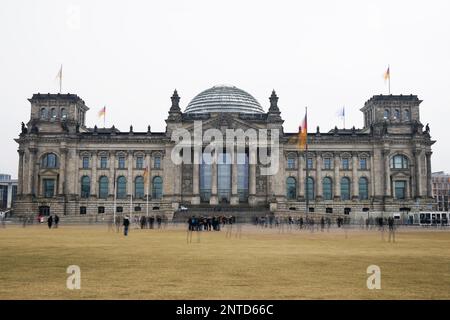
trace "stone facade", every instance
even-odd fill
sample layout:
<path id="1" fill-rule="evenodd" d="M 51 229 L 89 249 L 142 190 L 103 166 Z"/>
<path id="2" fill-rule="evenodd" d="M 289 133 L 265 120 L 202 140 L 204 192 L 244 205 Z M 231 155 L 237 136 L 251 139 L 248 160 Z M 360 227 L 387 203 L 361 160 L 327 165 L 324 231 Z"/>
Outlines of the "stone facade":
<path id="1" fill-rule="evenodd" d="M 278 214 L 300 214 L 304 212 L 363 215 L 403 211 L 415 212 L 426 208 L 432 202 L 431 177 L 431 140 L 428 127 L 424 130 L 419 115 L 420 100 L 414 95 L 377 95 L 367 101 L 361 109 L 364 115 L 364 127 L 360 129 L 333 129 L 327 132 L 308 133 L 308 154 L 298 148 L 298 132 L 283 132 L 283 123 L 275 91 L 270 98 L 270 107 L 267 113 L 241 113 L 229 112 L 183 113 L 179 106 L 179 96 L 175 90 L 167 121 L 166 132 L 152 132 L 150 126 L 146 132 L 134 132 L 132 126 L 128 132 L 122 132 L 115 128 L 86 128 L 85 115 L 89 110 L 82 99 L 73 94 L 34 94 L 31 100 L 31 117 L 16 141 L 19 145 L 18 193 L 15 208 L 15 214 L 56 213 L 62 215 L 90 214 L 119 212 L 134 213 L 150 211 L 171 215 L 181 203 L 193 206 L 214 206 L 221 203 L 218 187 L 218 166 L 212 165 L 210 200 L 202 204 L 199 164 L 175 164 L 170 156 L 175 143 L 171 139 L 172 131 L 181 128 L 194 131 L 194 121 L 202 121 L 203 130 L 215 127 L 223 132 L 227 129 L 278 129 L 280 133 L 279 170 L 276 175 L 262 176 L 260 166 L 253 164 L 248 165 L 248 194 L 245 202 L 240 201 L 237 188 L 238 172 L 236 165 L 231 166 L 231 182 L 228 206 L 266 207 Z M 306 172 L 312 180 L 313 194 L 306 209 Z M 125 184 L 113 183 L 123 176 Z M 194 149 L 191 158 L 200 156 Z"/>

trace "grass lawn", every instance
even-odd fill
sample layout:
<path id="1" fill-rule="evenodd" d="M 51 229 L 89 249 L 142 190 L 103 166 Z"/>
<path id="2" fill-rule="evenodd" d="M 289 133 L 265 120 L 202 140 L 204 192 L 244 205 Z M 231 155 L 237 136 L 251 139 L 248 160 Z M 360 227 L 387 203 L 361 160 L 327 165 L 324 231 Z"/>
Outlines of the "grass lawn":
<path id="1" fill-rule="evenodd" d="M 189 245 L 186 241 L 186 231 L 180 227 L 170 227 L 164 230 L 145 230 L 131 229 L 129 236 L 107 230 L 107 226 L 62 226 L 57 229 L 48 230 L 45 225 L 25 227 L 9 226 L 0 230 L 0 299 L 374 299 L 450 299 L 450 230 L 442 231 L 410 230 L 402 229 L 397 232 L 397 243 L 382 242 L 380 232 L 372 231 L 350 230 L 347 239 L 341 229 L 328 232 L 286 231 L 282 233 L 273 229 L 261 230 L 251 226 L 243 227 L 242 238 L 227 238 L 225 230 L 218 232 L 200 232 L 198 240 L 195 232 Z M 81 269 L 81 290 L 70 290 L 66 288 L 66 268 L 70 265 L 78 265 Z M 367 290 L 367 266 L 375 264 L 381 268 L 381 290 Z"/>

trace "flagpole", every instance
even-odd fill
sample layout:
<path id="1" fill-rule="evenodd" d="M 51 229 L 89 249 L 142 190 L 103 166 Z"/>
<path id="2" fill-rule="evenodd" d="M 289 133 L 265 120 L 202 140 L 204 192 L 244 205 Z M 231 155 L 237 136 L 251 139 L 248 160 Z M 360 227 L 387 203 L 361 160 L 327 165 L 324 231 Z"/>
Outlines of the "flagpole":
<path id="1" fill-rule="evenodd" d="M 343 126 L 345 130 L 345 107 L 343 107 Z"/>
<path id="2" fill-rule="evenodd" d="M 113 203 L 114 209 L 113 207 L 114 224 L 116 224 L 116 180 L 115 175 L 116 177 L 115 169 L 114 171 L 114 189 L 113 187 L 114 191 L 114 199 Z"/>
<path id="3" fill-rule="evenodd" d="M 62 63 L 61 65 L 60 74 L 60 80 L 59 78 L 60 82 L 59 80 L 60 88 L 59 93 L 62 93 Z"/>
<path id="4" fill-rule="evenodd" d="M 148 196 L 149 196 L 147 191 L 146 200 L 146 214 L 147 218 L 149 214 L 148 201 Z"/>
<path id="5" fill-rule="evenodd" d="M 309 174 L 308 155 L 308 142 L 307 123 L 308 122 L 307 115 L 307 107 L 305 107 L 305 114 L 306 122 L 305 120 L 306 128 L 306 134 L 305 153 L 306 170 L 305 189 L 305 211 L 306 217 L 308 217 L 309 207 L 309 197 L 308 182 Z"/>
<path id="6" fill-rule="evenodd" d="M 390 79 L 391 81 L 390 73 L 390 66 L 388 65 L 389 74 L 388 83 L 389 90 L 389 94 L 391 94 L 391 84 L 390 81 L 391 83 Z"/>

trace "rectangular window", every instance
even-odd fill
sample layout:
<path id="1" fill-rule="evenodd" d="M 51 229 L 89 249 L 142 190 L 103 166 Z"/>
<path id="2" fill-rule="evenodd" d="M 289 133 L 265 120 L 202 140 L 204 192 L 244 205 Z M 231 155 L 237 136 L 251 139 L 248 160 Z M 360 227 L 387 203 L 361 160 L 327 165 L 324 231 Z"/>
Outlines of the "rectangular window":
<path id="1" fill-rule="evenodd" d="M 395 198 L 398 199 L 405 199 L 406 197 L 406 181 L 395 181 L 394 187 L 395 189 Z"/>
<path id="2" fill-rule="evenodd" d="M 116 212 L 118 213 L 122 213 L 123 211 L 123 207 L 122 206 L 118 206 L 117 208 L 116 206 Z"/>
<path id="3" fill-rule="evenodd" d="M 85 215 L 87 211 L 87 208 L 85 206 L 81 206 L 83 207 L 80 207 L 80 214 L 81 214 Z"/>
<path id="4" fill-rule="evenodd" d="M 103 156 L 100 159 L 100 165 L 101 169 L 106 169 L 107 167 L 107 161 L 108 163 L 107 157 Z"/>
<path id="5" fill-rule="evenodd" d="M 53 197 L 55 192 L 55 180 L 53 179 L 44 179 L 43 181 L 44 197 L 49 198 Z"/>
<path id="6" fill-rule="evenodd" d="M 324 169 L 329 170 L 331 169 L 331 158 L 324 158 L 323 161 L 324 165 Z"/>
<path id="7" fill-rule="evenodd" d="M 85 156 L 87 157 L 83 157 L 82 160 L 82 165 L 83 169 L 88 169 L 89 167 L 89 157 Z"/>
<path id="8" fill-rule="evenodd" d="M 118 159 L 118 168 L 120 169 L 124 169 L 125 167 L 125 157 L 121 156 Z"/>
<path id="9" fill-rule="evenodd" d="M 154 158 L 154 168 L 156 169 L 160 169 L 161 167 L 161 157 L 158 156 Z"/>
<path id="10" fill-rule="evenodd" d="M 136 159 L 136 168 L 138 169 L 142 169 L 143 167 L 144 158 L 142 156 L 138 156 Z"/>
<path id="11" fill-rule="evenodd" d="M 326 209 L 326 213 L 333 213 L 333 208 L 327 207 Z"/>
<path id="12" fill-rule="evenodd" d="M 342 161 L 342 169 L 344 170 L 348 170 L 349 168 L 349 158 L 343 158 Z"/>
<path id="13" fill-rule="evenodd" d="M 287 168 L 290 169 L 295 169 L 295 158 L 291 157 L 290 156 L 287 160 Z"/>
<path id="14" fill-rule="evenodd" d="M 308 170 L 309 169 L 313 169 L 313 160 L 312 158 L 308 158 L 307 161 Z"/>
<path id="15" fill-rule="evenodd" d="M 104 214 L 105 212 L 105 207 L 103 206 L 99 206 L 98 209 L 98 214 Z"/>
<path id="16" fill-rule="evenodd" d="M 360 161 L 360 169 L 362 170 L 366 170 L 367 168 L 367 159 L 365 158 L 361 158 Z"/>

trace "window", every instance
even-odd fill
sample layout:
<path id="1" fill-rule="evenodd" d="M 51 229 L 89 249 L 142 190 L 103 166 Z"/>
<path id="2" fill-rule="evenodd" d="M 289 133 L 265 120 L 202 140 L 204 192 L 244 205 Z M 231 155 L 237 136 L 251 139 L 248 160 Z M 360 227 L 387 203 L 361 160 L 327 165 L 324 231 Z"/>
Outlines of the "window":
<path id="1" fill-rule="evenodd" d="M 84 156 L 82 159 L 82 168 L 84 169 L 88 169 L 89 167 L 89 158 L 88 156 Z"/>
<path id="2" fill-rule="evenodd" d="M 350 179 L 346 177 L 343 177 L 341 180 L 341 200 L 349 200 L 350 198 Z"/>
<path id="3" fill-rule="evenodd" d="M 329 214 L 333 213 L 333 208 L 329 207 L 326 208 L 326 213 L 331 213 Z"/>
<path id="4" fill-rule="evenodd" d="M 67 119 L 67 112 L 65 108 L 61 108 L 61 119 L 63 120 Z"/>
<path id="5" fill-rule="evenodd" d="M 51 120 L 55 120 L 57 116 L 56 114 L 56 110 L 57 109 L 53 108 L 51 110 Z"/>
<path id="6" fill-rule="evenodd" d="M 81 214 L 85 215 L 87 212 L 87 208 L 85 206 L 81 206 L 80 209 L 80 214 Z"/>
<path id="7" fill-rule="evenodd" d="M 394 184 L 395 194 L 395 198 L 398 199 L 405 199 L 406 197 L 406 181 L 395 181 Z"/>
<path id="8" fill-rule="evenodd" d="M 296 179 L 292 177 L 288 177 L 286 181 L 286 196 L 288 200 L 292 200 L 296 199 Z"/>
<path id="9" fill-rule="evenodd" d="M 292 156 L 288 156 L 287 161 L 287 169 L 295 169 L 295 158 Z"/>
<path id="10" fill-rule="evenodd" d="M 343 158 L 342 161 L 342 169 L 345 170 L 349 170 L 349 162 L 350 164 L 349 158 Z"/>
<path id="11" fill-rule="evenodd" d="M 135 197 L 138 198 L 143 198 L 144 196 L 144 178 L 141 176 L 139 176 L 135 178 Z"/>
<path id="12" fill-rule="evenodd" d="M 152 198 L 156 199 L 160 199 L 162 198 L 162 194 L 163 182 L 162 178 L 158 176 L 157 176 L 153 178 L 152 185 Z"/>
<path id="13" fill-rule="evenodd" d="M 105 212 L 105 207 L 103 206 L 99 206 L 98 209 L 98 214 L 104 214 Z"/>
<path id="14" fill-rule="evenodd" d="M 127 194 L 126 193 L 126 178 L 123 176 L 121 176 L 117 178 L 117 198 L 122 199 L 126 198 Z"/>
<path id="15" fill-rule="evenodd" d="M 306 188 L 306 196 L 308 200 L 313 200 L 314 198 L 314 179 L 312 177 L 308 177 L 307 179 Z"/>
<path id="16" fill-rule="evenodd" d="M 406 156 L 402 155 L 395 155 L 395 156 L 391 158 L 390 165 L 391 168 L 396 169 L 407 169 L 408 167 L 408 159 Z"/>
<path id="17" fill-rule="evenodd" d="M 47 117 L 47 110 L 46 108 L 42 108 L 40 111 L 40 119 L 41 119 L 45 120 Z"/>
<path id="18" fill-rule="evenodd" d="M 160 169 L 161 167 L 161 158 L 160 156 L 156 156 L 154 159 L 154 168 L 156 169 Z"/>
<path id="19" fill-rule="evenodd" d="M 326 176 L 323 180 L 323 196 L 324 200 L 332 200 L 333 195 L 332 190 L 332 182 L 331 178 L 327 177 Z"/>
<path id="20" fill-rule="evenodd" d="M 404 119 L 405 121 L 409 121 L 410 119 L 410 114 L 409 110 L 404 110 Z"/>
<path id="21" fill-rule="evenodd" d="M 136 168 L 138 169 L 142 169 L 143 167 L 144 158 L 142 156 L 138 156 L 136 159 Z"/>
<path id="22" fill-rule="evenodd" d="M 389 109 L 385 109 L 384 112 L 384 119 L 389 119 L 390 115 L 390 113 Z"/>
<path id="23" fill-rule="evenodd" d="M 53 197 L 55 192 L 55 180 L 53 179 L 43 179 L 43 185 L 44 193 L 44 197 L 49 198 Z"/>
<path id="24" fill-rule="evenodd" d="M 106 156 L 102 156 L 101 158 L 100 156 L 100 168 L 102 169 L 106 169 L 107 167 L 108 160 Z"/>
<path id="25" fill-rule="evenodd" d="M 307 165 L 308 169 L 313 169 L 313 160 L 312 158 L 308 158 L 307 161 Z"/>
<path id="26" fill-rule="evenodd" d="M 57 157 L 56 155 L 52 153 L 49 153 L 45 155 L 44 156 L 42 159 L 42 167 L 45 168 L 56 168 L 57 166 Z"/>
<path id="27" fill-rule="evenodd" d="M 360 169 L 362 170 L 366 170 L 367 168 L 367 159 L 365 158 L 360 158 Z"/>
<path id="28" fill-rule="evenodd" d="M 397 109 L 395 109 L 394 114 L 394 118 L 396 119 L 400 119 L 400 111 Z"/>
<path id="29" fill-rule="evenodd" d="M 99 180 L 99 198 L 104 199 L 105 199 L 108 197 L 109 191 L 109 182 L 108 177 L 105 176 L 101 176 Z"/>
<path id="30" fill-rule="evenodd" d="M 119 156 L 118 161 L 118 168 L 120 169 L 124 169 L 125 167 L 125 157 L 123 156 Z"/>
<path id="31" fill-rule="evenodd" d="M 324 169 L 329 170 L 331 169 L 331 158 L 324 158 L 323 161 L 324 165 Z"/>
<path id="32" fill-rule="evenodd" d="M 368 182 L 367 178 L 363 177 L 362 176 L 359 180 L 359 199 L 362 200 L 367 200 L 368 198 Z"/>
<path id="33" fill-rule="evenodd" d="M 122 213 L 123 211 L 123 207 L 121 206 L 117 206 L 116 209 L 117 214 L 118 213 Z"/>
<path id="34" fill-rule="evenodd" d="M 135 212 L 140 212 L 141 211 L 141 207 L 139 206 L 135 206 L 134 209 Z"/>
<path id="35" fill-rule="evenodd" d="M 84 198 L 88 198 L 90 195 L 90 178 L 87 176 L 83 176 L 81 179 L 81 197 Z"/>

